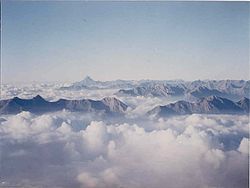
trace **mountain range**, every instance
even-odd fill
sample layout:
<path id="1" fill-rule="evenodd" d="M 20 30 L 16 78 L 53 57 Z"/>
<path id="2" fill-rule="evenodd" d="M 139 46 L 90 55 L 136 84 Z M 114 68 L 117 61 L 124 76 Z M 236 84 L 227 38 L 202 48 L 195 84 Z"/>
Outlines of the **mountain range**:
<path id="1" fill-rule="evenodd" d="M 101 81 L 96 81 L 91 78 L 88 75 L 85 79 L 79 82 L 76 82 L 69 86 L 60 88 L 61 89 L 73 90 L 90 89 L 119 89 L 114 94 L 118 96 L 123 95 L 133 96 L 158 97 L 166 97 L 181 96 L 187 100 L 196 101 L 201 98 L 213 95 L 221 97 L 228 98 L 232 100 L 238 100 L 244 97 L 250 97 L 250 81 L 240 80 L 197 80 L 193 81 L 173 80 L 138 80 L 140 81 L 133 80 L 129 80 Z"/>
<path id="2" fill-rule="evenodd" d="M 115 94 L 119 95 L 142 96 L 164 97 L 169 96 L 173 97 L 174 96 L 183 96 L 186 100 L 194 101 L 204 97 L 207 97 L 212 95 L 227 98 L 234 100 L 238 100 L 244 97 L 249 97 L 250 93 L 250 81 L 238 80 L 218 80 L 220 81 L 212 80 L 202 81 L 183 82 L 185 81 L 171 83 L 168 81 L 156 82 L 152 81 L 146 82 L 132 88 L 128 89 L 121 89 Z"/>
<path id="3" fill-rule="evenodd" d="M 127 108 L 127 105 L 115 98 L 111 97 L 107 97 L 100 100 L 82 99 L 84 100 L 75 100 L 59 99 L 58 101 L 52 102 L 47 101 L 39 95 L 37 95 L 37 96 L 31 99 L 23 99 L 16 97 L 6 100 L 1 100 L 0 103 L 0 114 L 16 114 L 22 111 L 27 111 L 38 114 L 59 111 L 65 109 L 70 111 L 89 112 L 94 112 L 108 114 L 121 114 L 125 112 Z"/>
<path id="4" fill-rule="evenodd" d="M 81 81 L 77 82 L 76 82 L 67 87 L 62 87 L 59 89 L 73 90 L 90 89 L 113 89 L 126 88 L 130 88 L 134 86 L 136 81 L 128 80 L 124 80 L 106 81 L 96 81 L 91 78 L 88 75 L 87 77 Z"/>
<path id="5" fill-rule="evenodd" d="M 162 117 L 172 115 L 177 115 L 194 114 L 245 114 L 249 113 L 249 106 L 250 102 L 248 98 L 243 98 L 237 102 L 234 102 L 228 99 L 220 97 L 214 96 L 208 96 L 210 97 L 205 97 L 196 102 L 178 101 L 177 102 L 162 106 L 158 106 L 151 110 L 146 113 L 149 115 L 159 116 Z"/>
<path id="6" fill-rule="evenodd" d="M 31 99 L 23 99 L 16 97 L 6 100 L 0 100 L 0 114 L 16 114 L 22 111 L 28 111 L 37 114 L 59 111 L 64 109 L 75 112 L 74 111 L 86 113 L 91 113 L 93 112 L 101 114 L 110 115 L 120 115 L 125 114 L 128 107 L 125 103 L 113 97 L 106 97 L 101 100 L 93 100 L 89 99 L 75 100 L 60 99 L 54 102 L 50 102 L 46 100 L 39 95 Z M 245 114 L 249 113 L 250 102 L 248 98 L 243 98 L 236 102 L 232 101 L 228 99 L 216 96 L 210 96 L 199 99 L 197 102 L 190 102 L 182 100 L 162 106 L 158 106 L 147 112 L 147 115 L 162 116 L 177 115 L 192 114 L 196 113 L 197 114 Z"/>
<path id="7" fill-rule="evenodd" d="M 167 83 L 156 83 L 152 82 L 150 83 L 143 83 L 131 89 L 121 89 L 115 94 L 118 95 L 123 95 L 138 96 L 142 96 L 149 97 L 147 96 L 160 97 L 175 96 L 179 96 L 184 95 L 186 87 L 182 85 L 171 85 Z"/>

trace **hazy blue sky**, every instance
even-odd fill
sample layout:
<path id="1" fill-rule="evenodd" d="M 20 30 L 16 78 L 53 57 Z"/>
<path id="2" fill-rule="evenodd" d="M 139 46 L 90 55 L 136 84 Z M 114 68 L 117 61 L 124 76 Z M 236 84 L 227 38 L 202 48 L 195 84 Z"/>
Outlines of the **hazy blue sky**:
<path id="1" fill-rule="evenodd" d="M 27 81 L 70 81 L 81 80 L 88 74 L 96 80 L 129 79 L 183 79 L 187 80 L 200 79 L 249 79 L 249 2 L 243 2 L 59 2 L 33 2 L 3 1 L 2 14 L 3 29 L 2 38 L 2 76 L 4 82 Z"/>

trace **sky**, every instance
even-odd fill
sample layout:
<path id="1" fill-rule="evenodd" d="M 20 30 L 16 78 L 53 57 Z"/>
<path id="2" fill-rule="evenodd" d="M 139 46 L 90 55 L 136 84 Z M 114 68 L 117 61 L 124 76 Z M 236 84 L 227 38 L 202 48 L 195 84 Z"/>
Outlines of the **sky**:
<path id="1" fill-rule="evenodd" d="M 2 81 L 7 83 L 11 82 L 52 81 L 79 81 L 88 75 L 97 80 L 132 79 L 181 79 L 185 80 L 208 79 L 249 79 L 249 2 L 117 2 L 51 1 L 47 2 L 31 1 L 5 1 L 2 4 Z"/>

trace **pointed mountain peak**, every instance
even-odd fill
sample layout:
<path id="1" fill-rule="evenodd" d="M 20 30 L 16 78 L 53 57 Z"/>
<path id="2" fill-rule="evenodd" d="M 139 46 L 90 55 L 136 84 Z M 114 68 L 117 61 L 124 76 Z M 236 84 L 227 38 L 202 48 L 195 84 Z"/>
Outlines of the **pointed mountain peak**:
<path id="1" fill-rule="evenodd" d="M 118 99 L 114 97 L 106 97 L 101 100 L 101 101 L 112 109 L 112 111 L 120 112 L 124 112 L 127 108 L 128 106 L 124 103 Z"/>
<path id="2" fill-rule="evenodd" d="M 15 97 L 11 100 L 15 100 L 13 101 L 18 100 L 22 100 L 22 99 L 16 96 L 17 97 Z"/>
<path id="3" fill-rule="evenodd" d="M 87 76 L 83 79 L 86 81 L 95 81 L 89 76 Z"/>
<path id="4" fill-rule="evenodd" d="M 44 100 L 44 98 L 39 95 L 36 96 L 32 98 L 35 100 Z"/>

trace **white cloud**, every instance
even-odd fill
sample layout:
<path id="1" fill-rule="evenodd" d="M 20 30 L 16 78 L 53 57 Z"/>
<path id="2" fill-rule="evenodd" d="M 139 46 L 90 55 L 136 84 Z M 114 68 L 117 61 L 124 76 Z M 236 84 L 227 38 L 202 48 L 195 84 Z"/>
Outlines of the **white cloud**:
<path id="1" fill-rule="evenodd" d="M 77 176 L 77 180 L 81 183 L 82 183 L 83 186 L 86 187 L 92 188 L 97 187 L 98 183 L 99 183 L 98 178 L 92 176 L 88 173 L 86 172 L 84 172 L 82 173 Z"/>
<path id="2" fill-rule="evenodd" d="M 6 121 L 2 121 L 0 127 L 2 175 L 2 181 L 9 185 L 19 185 L 27 187 L 31 185 L 55 187 L 97 187 L 102 188 L 123 187 L 140 188 L 163 187 L 167 185 L 172 188 L 187 187 L 247 187 L 248 173 L 248 132 L 249 120 L 247 116 L 224 115 L 199 115 L 181 116 L 164 119 L 157 119 L 153 120 L 147 119 L 139 120 L 132 123 L 126 123 L 126 118 L 116 123 L 101 121 L 96 117 L 63 111 L 61 112 L 36 116 L 27 112 L 23 112 L 15 116 L 5 116 Z"/>
<path id="3" fill-rule="evenodd" d="M 70 99 L 81 99 L 86 98 L 98 100 L 101 99 L 106 96 L 111 96 L 119 90 L 117 89 L 111 89 L 89 90 L 60 90 L 60 87 L 64 86 L 66 84 L 60 83 L 50 83 L 46 84 L 40 83 L 36 83 L 38 84 L 21 84 L 23 85 L 17 84 L 19 85 L 11 84 L 3 84 L 2 88 L 1 89 L 1 98 L 3 99 L 7 99 L 12 98 L 17 96 L 21 98 L 31 98 L 39 94 L 40 95 L 46 99 L 49 100 L 55 101 L 61 98 Z"/>
<path id="4" fill-rule="evenodd" d="M 240 145 L 238 149 L 239 151 L 245 154 L 248 154 L 249 152 L 249 139 L 247 138 L 243 138 L 241 141 Z"/>
<path id="5" fill-rule="evenodd" d="M 105 151 L 105 148 L 107 144 L 108 140 L 108 136 L 107 129 L 106 125 L 102 122 L 91 122 L 91 124 L 87 127 L 85 131 L 82 131 L 82 136 L 86 145 L 86 147 L 90 152 L 91 153 L 96 155 L 100 154 Z"/>

